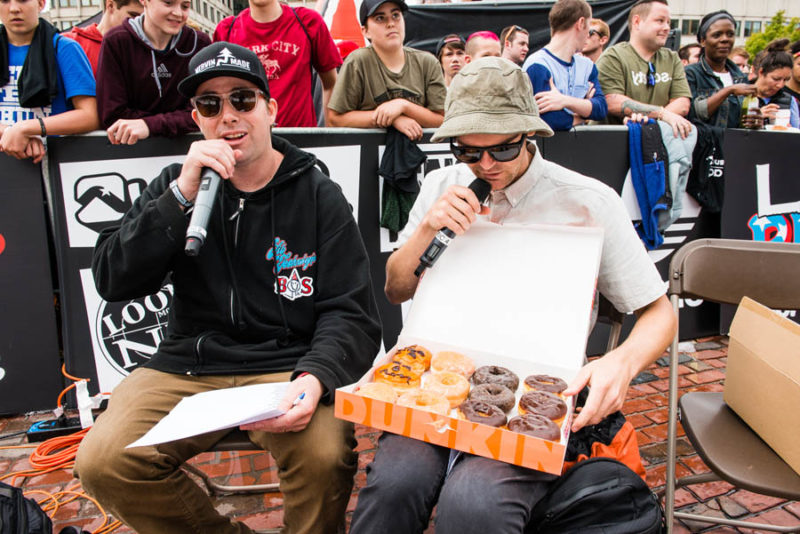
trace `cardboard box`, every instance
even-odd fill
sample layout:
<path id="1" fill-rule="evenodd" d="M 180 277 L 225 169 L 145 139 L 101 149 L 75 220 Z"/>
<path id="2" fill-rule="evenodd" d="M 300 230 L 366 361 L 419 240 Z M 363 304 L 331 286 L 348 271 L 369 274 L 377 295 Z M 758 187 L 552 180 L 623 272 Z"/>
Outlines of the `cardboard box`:
<path id="1" fill-rule="evenodd" d="M 797 408 L 800 404 L 800 325 L 745 296 L 739 305 L 731 326 L 724 391 L 724 400 L 794 471 L 800 474 L 800 441 L 797 436 L 800 425 L 800 412 Z"/>
<path id="2" fill-rule="evenodd" d="M 397 348 L 419 343 L 435 353 L 442 350 L 454 350 L 472 357 L 477 367 L 492 364 L 509 368 L 520 376 L 517 401 L 524 391 L 522 382 L 529 374 L 549 374 L 570 381 L 583 363 L 602 244 L 602 229 L 559 226 L 496 225 L 478 220 L 468 232 L 453 241 L 434 267 L 427 271 L 420 283 L 397 344 Z M 357 386 L 372 379 L 372 369 L 359 382 L 336 390 L 335 415 L 346 420 L 467 452 L 555 474 L 560 474 L 570 426 L 563 422 L 561 440 L 553 442 L 456 418 L 454 410 L 445 416 L 366 398 L 353 393 Z M 375 367 L 389 361 L 396 349 L 392 349 Z M 567 421 L 571 419 L 572 405 L 568 403 Z M 508 415 L 509 419 L 517 414 L 516 405 Z"/>

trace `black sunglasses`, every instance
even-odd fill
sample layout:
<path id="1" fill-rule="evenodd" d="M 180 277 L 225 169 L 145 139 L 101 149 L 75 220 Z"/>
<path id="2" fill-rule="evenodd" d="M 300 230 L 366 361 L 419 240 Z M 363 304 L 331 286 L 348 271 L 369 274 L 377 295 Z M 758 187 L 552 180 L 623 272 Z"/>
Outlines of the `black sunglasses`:
<path id="1" fill-rule="evenodd" d="M 257 103 L 260 94 L 266 98 L 266 94 L 260 90 L 248 88 L 237 89 L 226 94 L 205 94 L 192 97 L 190 100 L 192 104 L 201 116 L 208 118 L 215 117 L 222 111 L 223 103 L 223 99 L 226 99 L 237 112 L 249 112 L 253 110 Z"/>
<path id="2" fill-rule="evenodd" d="M 491 157 L 496 161 L 501 162 L 508 162 L 513 160 L 518 157 L 527 137 L 523 135 L 520 140 L 510 143 L 485 147 L 477 147 L 457 145 L 452 137 L 450 141 L 450 149 L 455 158 L 461 162 L 471 164 L 479 162 L 482 157 L 484 152 L 488 152 Z"/>
<path id="3" fill-rule="evenodd" d="M 594 29 L 590 29 L 588 33 L 588 34 L 590 37 L 597 34 L 598 34 L 599 36 L 600 32 Z"/>
<path id="4" fill-rule="evenodd" d="M 655 68 L 653 63 L 648 61 L 648 65 L 649 71 L 646 83 L 647 88 L 648 87 L 653 87 L 656 85 L 655 72 Z"/>

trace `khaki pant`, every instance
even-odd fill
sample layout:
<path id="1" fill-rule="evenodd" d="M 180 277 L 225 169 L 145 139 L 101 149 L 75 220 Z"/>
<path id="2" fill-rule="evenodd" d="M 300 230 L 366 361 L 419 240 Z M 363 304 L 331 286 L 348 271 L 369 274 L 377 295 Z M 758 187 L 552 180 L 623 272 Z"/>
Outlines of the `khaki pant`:
<path id="1" fill-rule="evenodd" d="M 124 448 L 141 436 L 167 413 L 183 398 L 192 394 L 221 388 L 289 380 L 290 373 L 260 375 L 195 377 L 172 374 L 139 367 L 114 390 L 108 407 L 82 442 L 76 458 L 75 473 L 81 480 L 83 488 L 109 511 L 140 534 L 206 533 L 210 534 L 249 533 L 250 529 L 219 514 L 204 491 L 179 468 L 184 461 L 209 448 L 228 431 L 221 431 L 150 447 Z M 353 425 L 335 418 L 332 406 L 319 405 L 306 430 L 299 432 L 280 433 L 248 432 L 252 441 L 270 452 L 276 461 L 284 505 L 285 533 L 334 533 L 343 528 L 345 510 L 349 499 L 357 466 Z"/>

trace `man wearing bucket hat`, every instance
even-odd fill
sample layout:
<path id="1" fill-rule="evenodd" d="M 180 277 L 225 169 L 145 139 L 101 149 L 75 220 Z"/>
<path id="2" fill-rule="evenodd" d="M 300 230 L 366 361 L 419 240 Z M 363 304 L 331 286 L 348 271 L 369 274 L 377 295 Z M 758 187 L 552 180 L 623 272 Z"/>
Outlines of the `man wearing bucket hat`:
<path id="1" fill-rule="evenodd" d="M 498 223 L 561 224 L 602 227 L 605 233 L 597 287 L 621 312 L 635 312 L 639 318 L 627 339 L 616 349 L 583 367 L 564 394 L 575 395 L 588 384 L 591 390 L 584 408 L 572 423 L 572 431 L 596 423 L 621 408 L 631 379 L 662 354 L 674 334 L 675 319 L 665 295 L 665 286 L 640 241 L 619 196 L 606 185 L 543 159 L 535 144 L 527 139 L 530 135 L 552 136 L 551 128 L 539 118 L 528 77 L 517 66 L 502 58 L 485 58 L 466 65 L 453 79 L 446 102 L 444 122 L 431 141 L 449 141 L 453 155 L 461 163 L 429 173 L 399 239 L 400 246 L 387 261 L 386 293 L 390 301 L 398 303 L 413 297 L 419 279 L 413 274 L 420 257 L 437 232 L 444 226 L 462 235 L 479 216 Z M 475 532 L 520 533 L 525 529 L 533 508 L 557 477 L 548 474 L 473 455 L 456 453 L 439 446 L 384 432 L 357 505 L 351 526 L 351 534 L 371 532 L 407 533 L 424 531 L 436 502 L 436 534 Z M 488 206 L 482 206 L 467 185 L 478 176 L 493 186 Z"/>
<path id="2" fill-rule="evenodd" d="M 114 389 L 109 405 L 81 444 L 74 468 L 85 490 L 139 534 L 205 533 L 248 533 L 252 530 L 219 514 L 205 493 L 179 468 L 184 462 L 215 444 L 228 430 L 208 433 L 154 446 L 128 448 L 186 396 L 217 389 L 275 382 L 290 382 L 278 406 L 284 415 L 242 426 L 252 441 L 270 452 L 276 461 L 284 503 L 285 533 L 333 533 L 342 528 L 357 465 L 353 425 L 335 418 L 331 404 L 335 388 L 356 381 L 369 367 L 380 343 L 380 325 L 371 286 L 367 256 L 355 220 L 339 187 L 315 168 L 315 157 L 270 134 L 278 103 L 270 98 L 265 69 L 252 51 L 223 41 L 207 47 L 193 57 L 179 89 L 193 104 L 192 115 L 205 138 L 192 144 L 183 163 L 168 166 L 150 184 L 118 225 L 101 232 L 91 265 L 99 295 L 112 301 L 151 295 L 169 274 L 173 293 L 166 335 L 146 366 L 137 368 Z M 197 195 L 203 168 L 211 168 L 223 178 L 209 218 L 206 241 L 198 255 L 189 258 L 183 251 L 189 211 Z"/>

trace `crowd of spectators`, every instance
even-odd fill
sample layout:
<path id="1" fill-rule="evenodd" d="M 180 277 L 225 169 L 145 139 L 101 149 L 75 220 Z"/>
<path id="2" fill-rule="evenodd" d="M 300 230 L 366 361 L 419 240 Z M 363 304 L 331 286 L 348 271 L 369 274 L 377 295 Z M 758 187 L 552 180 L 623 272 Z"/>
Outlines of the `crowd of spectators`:
<path id="1" fill-rule="evenodd" d="M 414 141 L 421 138 L 423 129 L 440 125 L 447 89 L 453 76 L 468 63 L 485 56 L 500 56 L 520 66 L 528 75 L 543 117 L 554 130 L 566 130 L 580 124 L 620 124 L 628 118 L 662 120 L 671 126 L 676 136 L 686 137 L 694 121 L 722 127 L 741 126 L 743 98 L 757 96 L 759 117 L 773 122 L 779 109 L 789 110 L 791 125 L 797 127 L 800 90 L 800 42 L 777 41 L 753 59 L 743 47 L 733 48 L 736 22 L 725 10 L 708 14 L 701 22 L 696 42 L 684 46 L 676 53 L 664 46 L 670 31 L 670 12 L 665 0 L 641 0 L 631 8 L 628 20 L 630 39 L 607 48 L 611 35 L 608 23 L 592 17 L 590 5 L 583 0 L 557 0 L 549 15 L 551 39 L 543 48 L 530 53 L 530 31 L 516 24 L 503 28 L 498 34 L 486 28 L 467 35 L 447 34 L 439 40 L 434 55 L 404 46 L 406 0 L 364 0 L 358 17 L 367 46 L 360 49 L 334 42 L 322 17 L 311 8 L 292 8 L 275 0 L 251 0 L 248 8 L 219 22 L 212 39 L 240 44 L 256 53 L 268 73 L 271 95 L 278 103 L 277 127 L 333 126 L 395 128 Z M 177 136 L 197 130 L 189 101 L 176 90 L 177 81 L 185 76 L 189 59 L 213 40 L 187 25 L 191 4 L 189 0 L 106 0 L 100 22 L 61 34 L 39 15 L 45 0 L 3 0 L 1 45 L 6 49 L 7 66 L 0 65 L 0 150 L 17 158 L 43 158 L 47 135 L 77 134 L 104 127 L 112 144 L 131 144 L 151 136 Z"/>

